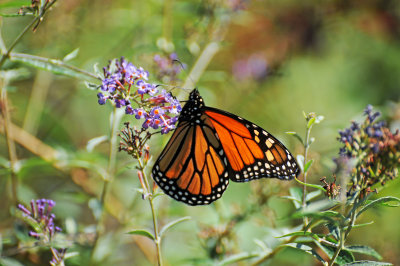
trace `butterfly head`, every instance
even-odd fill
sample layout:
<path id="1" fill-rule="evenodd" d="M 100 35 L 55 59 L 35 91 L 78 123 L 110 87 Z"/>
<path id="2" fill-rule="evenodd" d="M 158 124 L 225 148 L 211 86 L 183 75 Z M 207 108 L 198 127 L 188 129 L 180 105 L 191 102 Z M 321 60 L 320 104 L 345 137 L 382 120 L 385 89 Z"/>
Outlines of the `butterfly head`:
<path id="1" fill-rule="evenodd" d="M 200 114 L 203 107 L 204 107 L 204 103 L 203 99 L 200 95 L 199 91 L 195 88 L 190 94 L 188 100 L 184 106 L 180 115 L 179 119 L 182 120 L 190 120 L 197 116 L 197 114 Z"/>
<path id="2" fill-rule="evenodd" d="M 189 100 L 195 100 L 199 98 L 201 98 L 200 94 L 197 88 L 193 89 L 190 93 L 189 98 Z"/>

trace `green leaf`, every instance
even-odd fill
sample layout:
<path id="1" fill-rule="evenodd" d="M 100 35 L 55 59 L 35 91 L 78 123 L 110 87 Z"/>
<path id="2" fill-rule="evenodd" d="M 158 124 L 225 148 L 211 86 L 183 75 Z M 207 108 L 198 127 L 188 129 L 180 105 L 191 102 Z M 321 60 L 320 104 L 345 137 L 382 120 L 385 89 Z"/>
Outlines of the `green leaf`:
<path id="1" fill-rule="evenodd" d="M 77 57 L 77 56 L 79 52 L 79 48 L 77 48 L 75 49 L 64 57 L 62 60 L 62 61 L 66 62 L 71 60 Z"/>
<path id="2" fill-rule="evenodd" d="M 304 173 L 304 156 L 299 154 L 299 155 L 296 156 L 297 161 L 302 172 Z"/>
<path id="3" fill-rule="evenodd" d="M 334 206 L 338 204 L 334 201 L 327 199 L 323 199 L 321 200 L 315 201 L 308 204 L 305 207 L 302 211 L 305 213 L 317 213 L 315 212 L 322 213 L 320 212 L 325 213 L 329 216 L 337 216 L 332 213 L 338 214 L 336 215 L 339 217 L 343 217 L 344 220 L 344 216 L 333 211 L 330 211 L 328 209 L 332 208 Z M 328 210 L 328 211 L 323 211 L 326 210 Z"/>
<path id="4" fill-rule="evenodd" d="M 10 56 L 11 61 L 15 62 L 19 62 L 26 65 L 39 69 L 45 70 L 53 73 L 59 75 L 63 75 L 80 79 L 85 80 L 91 80 L 94 78 L 91 73 L 83 74 L 84 71 L 78 69 L 72 66 L 66 64 L 60 60 L 54 59 L 45 58 L 31 55 L 19 54 L 13 53 L 11 57 Z"/>
<path id="5" fill-rule="evenodd" d="M 395 202 L 398 204 L 391 207 L 396 207 L 400 206 L 400 199 L 396 197 L 390 196 L 386 196 L 388 197 L 382 197 L 373 201 L 372 201 L 363 207 L 362 207 L 360 211 L 358 212 L 357 217 L 362 213 L 370 208 L 374 207 L 378 205 L 383 205 L 383 203 L 390 202 Z"/>
<path id="6" fill-rule="evenodd" d="M 151 233 L 148 231 L 144 229 L 137 229 L 133 230 L 127 233 L 133 235 L 138 235 L 148 237 L 150 239 L 154 241 L 155 239 L 155 238 L 152 233 Z"/>
<path id="7" fill-rule="evenodd" d="M 286 132 L 286 134 L 293 136 L 298 139 L 303 146 L 304 146 L 304 142 L 301 136 L 296 132 Z"/>
<path id="8" fill-rule="evenodd" d="M 304 229 L 306 231 L 307 231 L 320 225 L 323 224 L 325 225 L 326 223 L 325 221 L 316 219 L 311 219 L 311 220 Z"/>
<path id="9" fill-rule="evenodd" d="M 306 173 L 314 161 L 313 159 L 312 159 L 308 161 L 304 167 L 304 173 Z"/>
<path id="10" fill-rule="evenodd" d="M 301 251 L 311 255 L 324 264 L 326 263 L 324 259 L 316 252 L 309 246 L 304 244 L 298 243 L 288 243 L 290 244 L 286 244 L 283 246 L 287 246 Z"/>
<path id="11" fill-rule="evenodd" d="M 353 255 L 350 251 L 345 250 L 341 250 L 338 256 L 335 261 L 335 262 L 339 264 L 339 265 L 354 262 L 355 260 L 355 259 Z M 331 258 L 332 258 L 336 251 L 336 248 L 317 242 L 315 242 L 317 246 L 318 246 Z"/>
<path id="12" fill-rule="evenodd" d="M 297 209 L 301 207 L 301 204 L 302 202 L 295 198 L 291 196 L 283 196 L 280 198 L 287 199 L 291 200 Z"/>
<path id="13" fill-rule="evenodd" d="M 306 202 L 308 202 L 313 199 L 319 196 L 322 192 L 321 190 L 316 190 L 314 191 L 313 191 L 309 193 L 307 193 L 306 198 Z"/>
<path id="14" fill-rule="evenodd" d="M 316 119 L 317 118 L 313 117 L 308 121 L 307 127 L 308 129 L 311 128 L 314 123 L 315 123 Z"/>
<path id="15" fill-rule="evenodd" d="M 234 264 L 234 263 L 249 259 L 254 258 L 259 256 L 261 254 L 256 253 L 252 253 L 245 252 L 234 255 L 233 255 L 216 264 L 221 266 Z"/>
<path id="16" fill-rule="evenodd" d="M 108 140 L 109 139 L 108 136 L 102 135 L 104 136 L 98 136 L 100 137 L 93 138 L 89 140 L 86 146 L 86 150 L 89 152 L 92 152 L 96 146 Z"/>
<path id="17" fill-rule="evenodd" d="M 321 238 L 316 234 L 311 232 L 305 231 L 296 231 L 298 232 L 294 232 L 287 234 L 286 234 L 282 236 L 276 237 L 279 238 L 280 238 L 292 236 L 309 236 L 313 238 L 318 241 Z"/>
<path id="18" fill-rule="evenodd" d="M 297 209 L 301 207 L 302 201 L 302 197 L 303 193 L 301 188 L 297 187 L 290 187 L 289 190 L 291 197 L 292 200 L 294 205 Z"/>
<path id="19" fill-rule="evenodd" d="M 373 221 L 370 222 L 361 224 L 356 224 L 352 226 L 353 230 L 355 228 L 357 228 L 373 224 L 375 222 Z M 343 230 L 347 230 L 347 226 L 343 228 L 345 229 Z"/>
<path id="20" fill-rule="evenodd" d="M 191 219 L 191 217 L 187 216 L 188 217 L 183 217 L 181 218 L 171 222 L 167 224 L 161 229 L 159 234 L 160 236 L 161 239 L 162 237 L 166 232 L 168 230 L 174 226 L 180 223 Z"/>
<path id="21" fill-rule="evenodd" d="M 340 220 L 344 219 L 343 215 L 333 211 L 327 211 L 323 212 L 298 212 L 292 215 L 293 218 L 301 218 L 305 217 L 312 218 L 318 220 L 325 220 L 331 223 L 336 225 L 340 223 Z"/>
<path id="22" fill-rule="evenodd" d="M 68 252 L 64 255 L 64 259 L 67 259 L 78 256 L 81 254 L 78 252 Z"/>
<path id="23" fill-rule="evenodd" d="M 382 262 L 370 261 L 365 260 L 361 261 L 356 261 L 342 265 L 345 266 L 390 266 L 394 264 L 386 262 Z"/>
<path id="24" fill-rule="evenodd" d="M 383 257 L 372 248 L 368 246 L 360 245 L 354 245 L 352 246 L 346 246 L 344 249 L 354 253 L 354 252 L 357 253 L 369 255 L 379 260 L 383 259 L 381 258 Z"/>

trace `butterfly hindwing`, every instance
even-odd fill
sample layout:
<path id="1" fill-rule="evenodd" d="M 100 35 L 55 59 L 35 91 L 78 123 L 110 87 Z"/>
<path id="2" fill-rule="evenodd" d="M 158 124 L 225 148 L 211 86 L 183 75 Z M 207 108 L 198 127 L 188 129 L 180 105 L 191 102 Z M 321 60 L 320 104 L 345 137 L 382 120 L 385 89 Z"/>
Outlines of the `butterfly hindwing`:
<path id="1" fill-rule="evenodd" d="M 221 154 L 222 147 L 216 137 L 215 132 L 208 124 L 198 124 L 192 127 L 188 121 L 180 121 L 176 129 L 168 143 L 156 162 L 152 172 L 153 177 L 155 181 L 162 189 L 167 194 L 175 199 L 191 205 L 199 205 L 208 204 L 221 197 L 229 182 L 226 160 Z"/>

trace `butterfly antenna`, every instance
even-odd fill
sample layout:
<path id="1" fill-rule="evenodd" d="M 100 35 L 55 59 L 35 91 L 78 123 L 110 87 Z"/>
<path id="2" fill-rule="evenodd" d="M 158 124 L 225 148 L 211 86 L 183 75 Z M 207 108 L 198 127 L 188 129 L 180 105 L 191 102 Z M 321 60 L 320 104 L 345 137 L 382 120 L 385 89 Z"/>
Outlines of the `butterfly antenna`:
<path id="1" fill-rule="evenodd" d="M 173 59 L 174 64 L 175 63 L 178 63 L 183 71 L 185 72 L 187 77 L 192 83 L 193 84 L 195 84 L 193 80 L 190 76 L 189 74 L 188 76 L 187 70 L 185 64 L 184 64 L 178 59 Z M 192 89 L 187 88 L 183 88 L 183 90 L 189 93 Z"/>

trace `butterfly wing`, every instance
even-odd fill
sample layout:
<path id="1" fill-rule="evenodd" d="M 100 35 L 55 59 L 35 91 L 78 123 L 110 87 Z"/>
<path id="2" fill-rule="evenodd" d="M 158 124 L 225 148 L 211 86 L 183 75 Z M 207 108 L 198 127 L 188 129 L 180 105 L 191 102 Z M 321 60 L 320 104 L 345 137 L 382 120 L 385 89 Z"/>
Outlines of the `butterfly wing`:
<path id="1" fill-rule="evenodd" d="M 226 166 L 227 160 L 220 155 L 223 154 L 222 146 L 216 136 L 216 133 L 209 119 L 203 114 L 202 119 L 203 123 L 194 124 L 190 121 L 180 121 L 177 127 L 166 146 L 157 160 L 152 171 L 153 178 L 159 187 L 167 194 L 177 200 L 192 205 L 199 205 L 208 204 L 221 197 L 229 182 L 228 174 L 228 170 Z"/>
<path id="2" fill-rule="evenodd" d="M 295 160 L 287 148 L 278 140 L 265 130 L 249 121 L 230 113 L 215 108 L 207 107 L 204 112 L 210 119 L 213 127 L 217 133 L 225 155 L 221 155 L 227 158 L 227 166 L 230 179 L 236 182 L 245 182 L 264 177 L 273 177 L 288 180 L 293 178 L 299 174 L 300 170 Z"/>
<path id="3" fill-rule="evenodd" d="M 288 180 L 298 175 L 300 171 L 296 162 L 293 157 L 283 144 L 262 128 L 238 116 L 218 109 L 205 106 L 202 98 L 196 89 L 191 92 L 187 102 L 181 112 L 177 128 L 154 165 L 152 172 L 153 178 L 165 193 L 179 201 L 192 205 L 199 205 L 208 204 L 221 197 L 230 180 L 237 182 L 244 182 L 263 177 L 273 177 Z"/>

